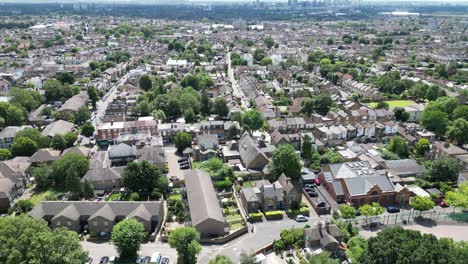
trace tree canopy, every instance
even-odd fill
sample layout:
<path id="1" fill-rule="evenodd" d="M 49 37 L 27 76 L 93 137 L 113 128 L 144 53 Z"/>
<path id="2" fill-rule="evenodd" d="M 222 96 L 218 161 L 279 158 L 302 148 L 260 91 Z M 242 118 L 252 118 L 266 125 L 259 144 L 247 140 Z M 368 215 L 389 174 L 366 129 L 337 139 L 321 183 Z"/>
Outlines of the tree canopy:
<path id="1" fill-rule="evenodd" d="M 457 190 L 448 191 L 446 195 L 445 200 L 452 206 L 463 208 L 468 208 L 468 182 L 464 182 L 459 185 Z"/>
<path id="2" fill-rule="evenodd" d="M 37 263 L 60 264 L 64 263 L 75 264 L 81 264 L 87 262 L 87 254 L 81 247 L 77 233 L 70 231 L 66 228 L 62 228 L 51 230 L 45 221 L 35 219 L 25 216 L 13 217 L 0 217 L 0 243 L 2 246 L 0 252 L 0 262 L 7 264 L 30 263 Z"/>
<path id="3" fill-rule="evenodd" d="M 433 161 L 429 167 L 428 176 L 430 181 L 435 182 L 444 182 L 448 181 L 455 182 L 458 176 L 459 170 L 460 170 L 459 165 L 456 160 L 452 159 L 453 158 L 449 158 L 447 159 L 438 159 Z"/>
<path id="4" fill-rule="evenodd" d="M 192 264 L 197 262 L 197 254 L 201 251 L 202 247 L 199 243 L 200 239 L 200 235 L 196 229 L 192 227 L 182 227 L 171 231 L 168 241 L 170 246 L 176 249 L 178 254 L 178 258 L 177 263 L 182 264 Z"/>
<path id="5" fill-rule="evenodd" d="M 435 204 L 431 199 L 431 198 L 428 197 L 414 196 L 416 197 L 411 197 L 409 202 L 410 204 L 413 208 L 414 209 L 421 212 L 423 211 L 432 210 L 430 209 L 434 208 Z"/>
<path id="6" fill-rule="evenodd" d="M 245 129 L 251 133 L 259 129 L 263 126 L 264 122 L 264 119 L 262 115 L 259 111 L 255 110 L 248 110 L 243 113 L 242 118 L 242 124 Z"/>
<path id="7" fill-rule="evenodd" d="M 158 167 L 155 165 L 147 161 L 142 161 L 140 162 L 134 162 L 128 163 L 123 172 L 122 179 L 124 184 L 127 188 L 133 192 L 137 192 L 141 197 L 146 197 L 156 195 L 155 192 L 160 193 L 156 196 L 160 196 L 165 193 L 168 185 L 167 178 L 163 177 Z"/>
<path id="8" fill-rule="evenodd" d="M 280 177 L 284 173 L 288 177 L 294 180 L 299 180 L 301 176 L 301 171 L 302 165 L 299 157 L 296 153 L 292 145 L 286 144 L 280 144 L 274 152 L 272 156 L 272 160 L 270 164 L 270 171 L 273 178 L 271 179 L 274 181 Z"/>
<path id="9" fill-rule="evenodd" d="M 128 218 L 118 223 L 113 227 L 112 232 L 111 241 L 115 246 L 120 255 L 120 258 L 125 259 L 131 259 L 135 257 L 137 253 L 140 248 L 141 244 L 145 239 L 147 235 L 146 231 L 142 223 L 132 218 Z"/>
<path id="10" fill-rule="evenodd" d="M 174 143 L 176 147 L 179 152 L 183 151 L 186 148 L 191 147 L 192 140 L 192 136 L 189 133 L 181 131 L 182 132 L 177 132 L 174 139 Z"/>

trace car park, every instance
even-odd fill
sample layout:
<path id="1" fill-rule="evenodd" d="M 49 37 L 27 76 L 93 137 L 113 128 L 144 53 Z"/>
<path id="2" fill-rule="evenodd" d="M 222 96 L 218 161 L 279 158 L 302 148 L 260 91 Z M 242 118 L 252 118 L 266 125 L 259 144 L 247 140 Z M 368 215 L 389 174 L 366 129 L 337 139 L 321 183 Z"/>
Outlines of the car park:
<path id="1" fill-rule="evenodd" d="M 395 206 L 388 206 L 387 208 L 387 212 L 390 213 L 398 213 L 400 212 L 400 208 L 399 208 Z"/>
<path id="2" fill-rule="evenodd" d="M 309 219 L 305 216 L 301 215 L 297 215 L 295 218 L 295 221 L 300 222 L 307 222 L 308 220 Z"/>

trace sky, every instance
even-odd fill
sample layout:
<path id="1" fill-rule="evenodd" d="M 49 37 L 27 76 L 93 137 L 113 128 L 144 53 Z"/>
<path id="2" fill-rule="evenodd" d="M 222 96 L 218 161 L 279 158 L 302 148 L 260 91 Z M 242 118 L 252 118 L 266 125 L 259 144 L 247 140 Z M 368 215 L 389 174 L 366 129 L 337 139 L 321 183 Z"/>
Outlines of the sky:
<path id="1" fill-rule="evenodd" d="M 140 4 L 149 3 L 167 2 L 169 0 L 0 0 L 0 3 L 52 3 L 110 3 L 114 2 L 119 3 L 123 2 Z M 393 3 L 398 2 L 411 3 L 422 2 L 427 3 L 427 2 L 450 3 L 463 3 L 468 4 L 468 0 L 407 0 L 361 0 L 362 3 L 369 2 L 386 2 Z M 187 2 L 224 2 L 228 3 L 241 2 L 254 2 L 254 0 L 181 0 Z M 260 2 L 286 2 L 289 0 L 260 0 Z M 302 0 L 298 1 L 302 3 Z"/>

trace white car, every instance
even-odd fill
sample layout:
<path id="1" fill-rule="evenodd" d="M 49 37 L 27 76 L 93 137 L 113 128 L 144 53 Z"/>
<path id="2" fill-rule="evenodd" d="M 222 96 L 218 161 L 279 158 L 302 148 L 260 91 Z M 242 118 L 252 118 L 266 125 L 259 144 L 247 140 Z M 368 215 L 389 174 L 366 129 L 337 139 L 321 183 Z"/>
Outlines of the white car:
<path id="1" fill-rule="evenodd" d="M 307 222 L 308 220 L 309 219 L 305 216 L 301 215 L 297 215 L 295 218 L 296 221 L 299 222 Z"/>

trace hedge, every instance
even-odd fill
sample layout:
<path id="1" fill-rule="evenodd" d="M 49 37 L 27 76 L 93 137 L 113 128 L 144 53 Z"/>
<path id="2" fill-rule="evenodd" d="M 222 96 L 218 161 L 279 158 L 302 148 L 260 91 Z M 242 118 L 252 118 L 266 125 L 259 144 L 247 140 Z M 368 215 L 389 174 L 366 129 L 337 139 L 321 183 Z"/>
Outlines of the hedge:
<path id="1" fill-rule="evenodd" d="M 308 207 L 302 207 L 298 210 L 294 210 L 290 209 L 287 210 L 287 214 L 290 216 L 295 216 L 301 214 L 299 215 L 309 216 L 310 212 Z"/>
<path id="2" fill-rule="evenodd" d="M 270 212 L 266 212 L 265 215 L 267 219 L 279 219 L 283 218 L 283 212 L 281 211 L 268 211 Z"/>
<path id="3" fill-rule="evenodd" d="M 249 216 L 249 220 L 254 221 L 261 221 L 263 217 L 263 214 L 260 212 L 256 213 L 250 213 Z"/>

